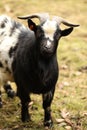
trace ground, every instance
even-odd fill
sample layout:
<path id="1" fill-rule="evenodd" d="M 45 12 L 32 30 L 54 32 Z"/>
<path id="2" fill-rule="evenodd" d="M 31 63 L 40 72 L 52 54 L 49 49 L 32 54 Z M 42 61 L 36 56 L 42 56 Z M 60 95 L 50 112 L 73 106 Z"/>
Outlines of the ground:
<path id="1" fill-rule="evenodd" d="M 51 14 L 51 15 L 55 15 L 60 16 L 72 22 L 73 23 L 81 25 L 79 27 L 74 29 L 73 33 L 71 34 L 67 37 L 61 39 L 60 42 L 57 52 L 58 62 L 59 62 L 60 74 L 59 79 L 56 85 L 56 91 L 54 97 L 54 99 L 52 105 L 52 117 L 53 115 L 54 125 L 53 130 L 87 130 L 87 78 L 86 80 L 87 74 L 87 22 L 86 18 L 87 14 L 87 0 L 75 0 L 77 1 L 71 0 L 46 0 L 42 1 L 38 0 L 19 0 L 21 1 L 16 0 L 12 1 L 13 0 L 2 0 L 4 1 L 0 1 L 0 14 L 6 14 L 17 20 L 21 22 L 27 26 L 25 21 L 18 20 L 16 16 L 31 14 L 31 13 L 40 12 L 47 12 Z M 3 103 L 3 107 L 0 111 L 0 130 L 44 130 L 43 123 L 43 113 L 42 104 L 41 106 L 42 99 L 41 95 L 31 95 L 33 101 L 33 105 L 31 105 L 30 110 L 32 121 L 28 123 L 22 123 L 20 119 L 20 100 L 16 97 L 13 99 L 9 99 L 4 91 L 3 91 L 2 95 Z M 16 88 L 13 82 L 12 86 L 14 90 Z"/>

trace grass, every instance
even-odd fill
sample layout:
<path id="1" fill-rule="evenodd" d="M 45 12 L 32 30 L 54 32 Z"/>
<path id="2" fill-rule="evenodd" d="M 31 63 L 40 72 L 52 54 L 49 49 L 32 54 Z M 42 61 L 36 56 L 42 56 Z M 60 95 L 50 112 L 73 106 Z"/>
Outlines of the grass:
<path id="1" fill-rule="evenodd" d="M 87 74 L 87 23 L 86 19 L 87 11 L 87 1 L 85 0 L 75 0 L 77 1 L 71 0 L 46 0 L 42 1 L 38 0 L 20 0 L 20 2 L 17 0 L 14 1 L 10 0 L 2 0 L 4 1 L 0 1 L 0 14 L 6 14 L 17 20 L 17 16 L 21 15 L 25 15 L 36 12 L 49 12 L 50 14 L 54 14 L 60 16 L 61 16 L 74 23 L 80 24 L 80 27 L 74 29 L 73 33 L 70 36 L 62 38 L 60 41 L 57 53 L 58 57 L 60 72 L 59 80 L 58 81 L 56 85 L 56 90 L 54 98 L 52 105 L 52 114 L 54 122 L 54 126 L 53 130 L 87 130 L 87 78 L 86 80 Z M 28 130 L 26 129 L 33 130 L 44 130 L 43 123 L 43 110 L 41 104 L 42 100 L 41 99 L 41 95 L 32 95 L 32 99 L 34 103 L 30 110 L 32 121 L 28 123 L 22 123 L 20 119 L 20 100 L 16 97 L 13 99 L 8 99 L 6 95 L 3 91 L 2 95 L 4 104 L 2 109 L 0 109 L 0 130 Z M 69 113 L 66 119 L 70 120 L 67 122 L 65 121 L 60 123 L 59 124 L 58 119 L 63 119 L 63 115 L 60 114 L 64 111 L 66 116 L 68 112 Z M 19 21 L 25 24 L 26 24 L 26 22 L 18 20 Z"/>

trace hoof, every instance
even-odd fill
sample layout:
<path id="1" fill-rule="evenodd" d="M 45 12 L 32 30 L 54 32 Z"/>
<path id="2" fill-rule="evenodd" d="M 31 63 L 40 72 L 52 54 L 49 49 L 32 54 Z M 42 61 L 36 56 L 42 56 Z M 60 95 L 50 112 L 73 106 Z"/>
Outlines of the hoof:
<path id="1" fill-rule="evenodd" d="M 17 95 L 16 94 L 15 91 L 11 90 L 10 89 L 7 93 L 8 97 L 13 98 Z"/>
<path id="2" fill-rule="evenodd" d="M 31 116 L 27 115 L 21 118 L 22 122 L 27 122 L 31 121 L 30 117 Z"/>
<path id="3" fill-rule="evenodd" d="M 46 121 L 44 122 L 44 126 L 47 128 L 52 128 L 53 124 L 53 121 L 51 120 Z"/>

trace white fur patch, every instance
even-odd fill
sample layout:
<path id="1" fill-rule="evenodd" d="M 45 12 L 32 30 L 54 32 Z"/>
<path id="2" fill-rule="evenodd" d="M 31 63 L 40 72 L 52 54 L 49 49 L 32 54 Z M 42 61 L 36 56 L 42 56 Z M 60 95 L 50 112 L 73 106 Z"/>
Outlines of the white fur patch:
<path id="1" fill-rule="evenodd" d="M 45 37 L 51 39 L 49 40 L 53 40 L 53 37 L 55 32 L 57 28 L 57 23 L 58 22 L 54 21 L 47 20 L 43 25 L 43 27 L 42 27 L 45 33 Z"/>
<path id="2" fill-rule="evenodd" d="M 46 47 L 49 48 L 51 47 L 51 42 L 49 41 L 47 41 Z"/>
<path id="3" fill-rule="evenodd" d="M 9 81 L 13 81 L 13 77 L 12 74 L 7 71 L 6 72 L 6 67 L 8 68 L 11 73 L 12 71 L 12 67 L 11 69 L 12 65 L 13 57 L 10 57 L 9 55 L 9 51 L 11 47 L 15 47 L 18 42 L 18 37 L 21 32 L 21 30 L 15 27 L 15 31 L 14 31 L 12 36 L 10 36 L 12 29 L 13 26 L 14 28 L 14 21 L 13 21 L 7 16 L 2 15 L 1 17 L 0 15 L 0 62 L 2 63 L 3 67 L 0 67 L 0 86 L 2 83 L 2 85 L 8 81 L 9 79 Z M 7 65 L 6 63 L 7 60 Z M 6 20 L 7 18 L 7 22 Z M 22 29 L 22 26 L 21 27 Z"/>

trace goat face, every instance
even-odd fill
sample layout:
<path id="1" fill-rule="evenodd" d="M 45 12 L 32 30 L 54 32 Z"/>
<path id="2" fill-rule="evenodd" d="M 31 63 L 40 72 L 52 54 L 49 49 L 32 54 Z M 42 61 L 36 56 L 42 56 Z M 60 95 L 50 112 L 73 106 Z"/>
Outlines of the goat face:
<path id="1" fill-rule="evenodd" d="M 36 39 L 39 52 L 40 53 L 42 57 L 49 58 L 55 54 L 56 52 L 57 47 L 58 43 L 59 40 L 61 36 L 65 36 L 69 34 L 70 32 L 71 34 L 72 28 L 67 29 L 62 31 L 59 27 L 56 21 L 52 20 L 53 21 L 49 20 L 45 21 L 44 23 L 40 25 L 36 25 L 32 20 L 28 19 L 28 22 L 29 28 L 35 32 Z"/>
<path id="2" fill-rule="evenodd" d="M 61 35 L 61 32 L 58 26 L 57 27 L 57 23 L 55 21 L 51 21 L 47 20 L 44 24 L 37 29 L 37 39 L 40 39 L 40 44 L 39 42 L 40 48 L 40 50 L 41 54 L 47 58 L 54 55 L 55 52 L 57 47 L 58 41 Z"/>

